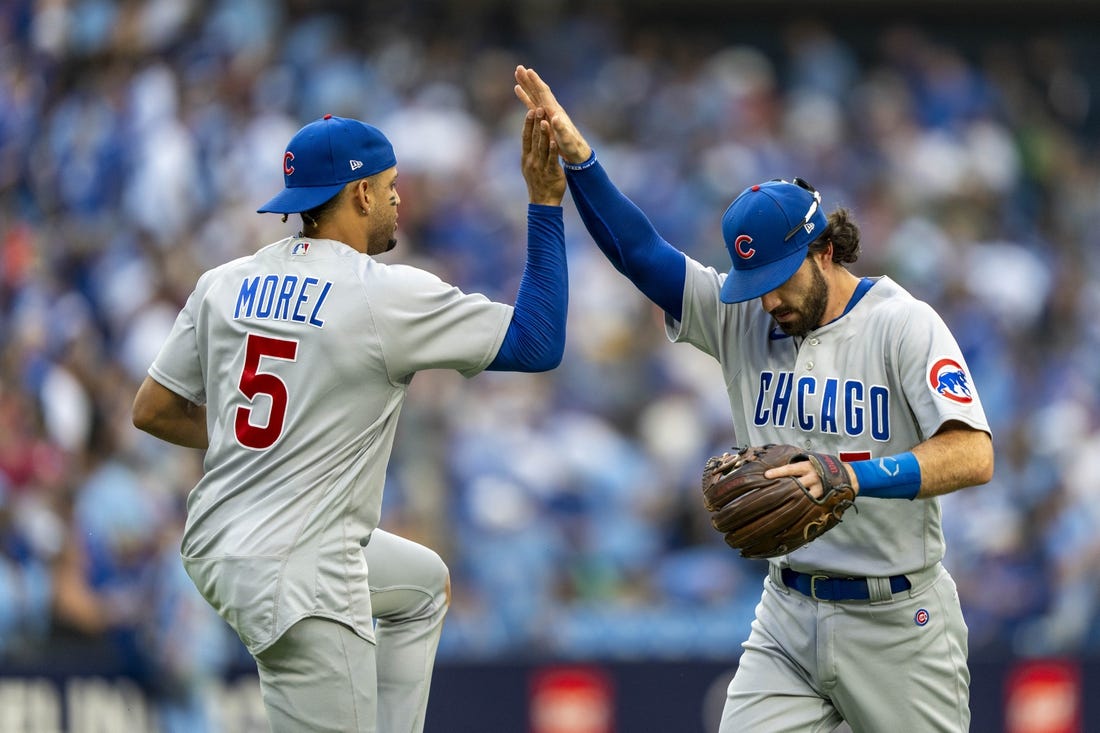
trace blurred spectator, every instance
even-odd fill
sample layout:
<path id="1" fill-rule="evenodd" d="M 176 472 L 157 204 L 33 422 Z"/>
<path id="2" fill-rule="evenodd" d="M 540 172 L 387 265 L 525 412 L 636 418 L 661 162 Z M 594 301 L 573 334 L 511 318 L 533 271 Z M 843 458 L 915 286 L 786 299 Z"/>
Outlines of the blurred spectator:
<path id="1" fill-rule="evenodd" d="M 1100 166 L 1093 152 L 1100 73 L 1077 36 L 1040 32 L 1018 53 L 1002 38 L 951 43 L 914 23 L 882 28 L 870 42 L 855 30 L 806 18 L 745 42 L 735 29 L 646 27 L 610 9 L 567 17 L 562 3 L 479 3 L 495 22 L 473 22 L 460 3 L 414 3 L 383 18 L 365 6 L 249 0 L 13 2 L 0 9 L 0 534 L 0 659 L 45 659 L 74 637 L 97 644 L 159 700 L 166 727 L 207 730 L 204 685 L 240 661 L 237 648 L 179 573 L 178 529 L 201 456 L 143 441 L 126 422 L 132 395 L 199 271 L 291 233 L 291 225 L 246 213 L 279 185 L 280 146 L 298 126 L 327 112 L 374 119 L 393 132 L 410 209 L 402 211 L 399 247 L 468 289 L 512 298 L 520 252 L 486 244 L 522 241 L 513 138 L 522 112 L 509 93 L 515 63 L 535 64 L 585 122 L 605 163 L 669 239 L 698 259 L 721 266 L 725 256 L 715 215 L 745 185 L 768 177 L 803 175 L 854 209 L 864 230 L 866 268 L 893 274 L 943 314 L 966 352 L 993 424 L 999 464 L 992 484 L 943 498 L 945 530 L 975 649 L 1032 654 L 1100 651 L 1100 486 L 1089 466 L 1100 441 L 1100 233 Z M 452 569 L 455 597 L 438 654 L 444 658 L 520 656 L 737 656 L 764 571 L 729 552 L 700 512 L 697 480 L 704 458 L 733 444 L 724 406 L 712 403 L 715 370 L 656 341 L 652 311 L 598 255 L 567 203 L 571 280 L 570 335 L 562 368 L 522 385 L 501 375 L 458 391 L 447 376 L 423 374 L 411 386 L 401 429 L 416 434 L 391 464 L 386 513 L 402 532 L 441 551 Z"/>

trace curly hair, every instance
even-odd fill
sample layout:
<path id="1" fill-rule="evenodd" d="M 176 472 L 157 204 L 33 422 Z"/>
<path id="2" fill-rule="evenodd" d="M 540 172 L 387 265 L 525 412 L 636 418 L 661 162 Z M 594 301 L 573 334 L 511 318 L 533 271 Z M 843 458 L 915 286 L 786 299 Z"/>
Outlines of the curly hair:
<path id="1" fill-rule="evenodd" d="M 809 245 L 809 253 L 819 253 L 825 251 L 831 241 L 833 247 L 832 260 L 840 264 L 853 263 L 858 259 L 860 252 L 860 230 L 852 216 L 851 211 L 843 207 L 839 207 L 827 215 L 827 226 L 819 237 Z"/>

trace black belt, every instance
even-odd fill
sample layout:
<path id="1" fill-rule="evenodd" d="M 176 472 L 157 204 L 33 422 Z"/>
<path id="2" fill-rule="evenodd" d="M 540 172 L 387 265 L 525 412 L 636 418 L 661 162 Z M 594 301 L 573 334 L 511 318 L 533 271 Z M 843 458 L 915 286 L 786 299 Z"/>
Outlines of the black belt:
<path id="1" fill-rule="evenodd" d="M 858 600 L 869 600 L 871 596 L 866 578 L 840 578 L 817 574 L 800 573 L 789 568 L 782 568 L 781 576 L 786 586 L 817 600 L 835 601 Z M 889 582 L 892 594 L 911 588 L 911 583 L 905 575 L 889 577 Z"/>

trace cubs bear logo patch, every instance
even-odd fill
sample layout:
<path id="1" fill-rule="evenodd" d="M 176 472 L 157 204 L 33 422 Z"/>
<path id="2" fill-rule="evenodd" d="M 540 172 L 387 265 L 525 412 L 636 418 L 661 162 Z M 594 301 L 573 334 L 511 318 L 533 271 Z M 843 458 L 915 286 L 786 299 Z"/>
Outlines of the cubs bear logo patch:
<path id="1" fill-rule="evenodd" d="M 928 370 L 928 379 L 930 387 L 936 395 L 960 404 L 970 404 L 973 400 L 969 377 L 966 371 L 959 362 L 951 358 L 944 357 L 934 361 Z"/>

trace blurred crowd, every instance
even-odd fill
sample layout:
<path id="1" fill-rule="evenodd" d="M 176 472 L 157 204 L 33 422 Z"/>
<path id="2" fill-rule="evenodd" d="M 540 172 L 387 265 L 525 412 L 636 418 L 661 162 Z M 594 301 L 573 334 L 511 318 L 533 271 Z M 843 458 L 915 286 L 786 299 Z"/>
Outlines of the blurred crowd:
<path id="1" fill-rule="evenodd" d="M 179 566 L 178 545 L 187 493 L 201 472 L 201 455 L 142 435 L 130 423 L 130 401 L 200 272 L 295 232 L 299 223 L 253 211 L 280 187 L 282 147 L 300 126 L 326 113 L 367 119 L 387 132 L 397 149 L 402 202 L 398 248 L 382 260 L 420 265 L 465 289 L 512 303 L 524 261 L 526 197 L 518 165 L 522 108 L 511 92 L 515 64 L 533 66 L 552 84 L 616 180 L 669 240 L 703 263 L 728 268 L 720 233 L 720 214 L 742 188 L 768 178 L 802 176 L 823 192 L 826 207 L 850 206 L 864 234 L 856 275 L 888 274 L 940 311 L 963 347 L 994 431 L 998 465 L 992 483 L 942 498 L 949 565 L 959 584 L 975 656 L 1100 652 L 1100 318 L 1100 160 L 1097 156 L 1100 80 L 1094 42 L 1072 30 L 950 41 L 919 25 L 887 23 L 854 39 L 842 25 L 805 20 L 775 26 L 755 41 L 728 18 L 695 31 L 633 23 L 625 12 L 576 13 L 555 2 L 332 5 L 256 0 L 13 0 L 0 10 L 0 669 L 40 663 L 77 644 L 96 648 L 100 663 L 184 699 L 197 682 L 247 661 L 236 639 L 197 595 Z M 566 356 L 560 369 L 542 375 L 421 373 L 412 382 L 388 478 L 382 526 L 437 549 L 451 567 L 455 595 L 439 659 L 737 657 L 761 589 L 763 563 L 739 559 L 710 528 L 699 503 L 698 475 L 705 458 L 735 443 L 719 368 L 689 346 L 667 344 L 658 312 L 598 252 L 566 200 L 571 296 Z"/>

